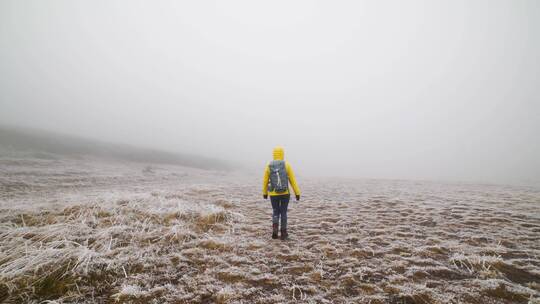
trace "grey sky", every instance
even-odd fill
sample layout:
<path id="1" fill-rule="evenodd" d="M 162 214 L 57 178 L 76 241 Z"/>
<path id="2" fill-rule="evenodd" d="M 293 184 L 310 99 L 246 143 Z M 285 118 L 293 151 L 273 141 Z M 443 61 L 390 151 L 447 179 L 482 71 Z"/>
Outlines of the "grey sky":
<path id="1" fill-rule="evenodd" d="M 232 159 L 258 169 L 269 159 L 273 145 L 281 144 L 299 175 L 314 175 L 465 180 L 492 182 L 540 181 L 540 1 L 535 1 L 282 1 L 2 1 L 0 5 L 0 123 L 41 128 L 105 140 Z"/>

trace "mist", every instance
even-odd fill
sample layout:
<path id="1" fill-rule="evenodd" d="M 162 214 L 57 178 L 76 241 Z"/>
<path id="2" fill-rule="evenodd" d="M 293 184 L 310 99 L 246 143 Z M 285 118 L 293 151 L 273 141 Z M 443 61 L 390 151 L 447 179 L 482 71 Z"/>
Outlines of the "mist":
<path id="1" fill-rule="evenodd" d="M 540 85 L 540 4 L 536 1 L 343 1 L 339 2 L 287 1 L 258 2 L 250 1 L 162 1 L 150 3 L 141 1 L 99 1 L 79 2 L 67 1 L 1 1 L 0 6 L 0 120 L 2 124 L 41 129 L 105 141 L 224 159 L 261 172 L 275 145 L 284 145 L 286 156 L 299 175 L 519 183 L 540 182 Z"/>

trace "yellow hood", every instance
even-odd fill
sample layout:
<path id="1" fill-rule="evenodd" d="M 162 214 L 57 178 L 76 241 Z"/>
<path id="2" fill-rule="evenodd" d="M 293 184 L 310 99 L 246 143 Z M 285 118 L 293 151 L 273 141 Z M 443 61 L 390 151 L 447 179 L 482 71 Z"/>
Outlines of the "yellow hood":
<path id="1" fill-rule="evenodd" d="M 276 160 L 284 160 L 284 151 L 283 147 L 279 146 L 278 146 L 273 149 L 273 159 Z"/>

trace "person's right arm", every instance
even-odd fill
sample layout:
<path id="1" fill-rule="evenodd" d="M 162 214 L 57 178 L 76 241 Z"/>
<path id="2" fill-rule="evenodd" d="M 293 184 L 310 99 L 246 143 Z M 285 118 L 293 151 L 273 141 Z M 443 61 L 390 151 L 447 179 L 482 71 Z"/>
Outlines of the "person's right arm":
<path id="1" fill-rule="evenodd" d="M 300 198 L 300 189 L 297 184 L 294 172 L 291 165 L 287 162 L 286 163 L 286 169 L 289 181 L 289 182 L 291 185 L 295 194 L 297 202 Z"/>

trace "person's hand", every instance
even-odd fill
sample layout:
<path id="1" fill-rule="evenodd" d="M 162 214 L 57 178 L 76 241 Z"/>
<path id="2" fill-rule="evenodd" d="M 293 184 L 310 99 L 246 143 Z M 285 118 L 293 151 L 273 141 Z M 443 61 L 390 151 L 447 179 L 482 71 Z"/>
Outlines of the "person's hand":
<path id="1" fill-rule="evenodd" d="M 300 199 L 300 195 L 296 195 L 296 201 L 299 201 Z"/>
<path id="2" fill-rule="evenodd" d="M 263 194 L 263 198 L 266 199 L 268 198 L 268 195 L 267 194 Z"/>

